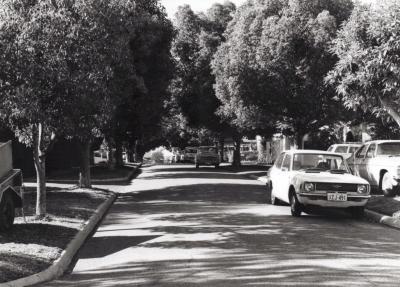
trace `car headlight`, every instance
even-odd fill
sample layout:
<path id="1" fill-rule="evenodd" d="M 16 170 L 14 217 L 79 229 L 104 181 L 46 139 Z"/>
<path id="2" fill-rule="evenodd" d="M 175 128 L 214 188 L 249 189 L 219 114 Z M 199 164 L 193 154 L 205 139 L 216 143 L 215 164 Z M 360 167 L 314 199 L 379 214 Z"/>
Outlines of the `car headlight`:
<path id="1" fill-rule="evenodd" d="M 358 185 L 357 188 L 357 192 L 360 193 L 367 193 L 368 191 L 368 186 L 366 185 Z"/>
<path id="2" fill-rule="evenodd" d="M 307 192 L 311 192 L 315 190 L 315 185 L 312 183 L 307 182 L 305 183 L 304 184 L 304 190 Z"/>

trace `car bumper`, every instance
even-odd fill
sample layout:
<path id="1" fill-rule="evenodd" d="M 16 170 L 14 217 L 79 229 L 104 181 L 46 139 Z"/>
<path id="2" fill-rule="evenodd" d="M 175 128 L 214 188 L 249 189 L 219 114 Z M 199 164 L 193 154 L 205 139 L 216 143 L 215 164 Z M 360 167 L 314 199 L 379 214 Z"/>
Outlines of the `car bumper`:
<path id="1" fill-rule="evenodd" d="M 370 195 L 357 195 L 347 194 L 347 201 L 327 201 L 327 195 L 325 194 L 298 193 L 298 199 L 301 204 L 306 205 L 311 205 L 324 207 L 328 207 L 345 208 L 357 206 L 365 206 L 370 198 Z"/>

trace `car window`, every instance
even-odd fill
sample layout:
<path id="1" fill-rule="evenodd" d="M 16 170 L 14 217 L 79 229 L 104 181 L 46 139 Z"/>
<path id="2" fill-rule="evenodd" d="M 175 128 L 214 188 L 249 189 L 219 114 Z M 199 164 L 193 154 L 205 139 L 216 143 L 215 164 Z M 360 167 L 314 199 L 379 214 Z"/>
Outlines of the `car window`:
<path id="1" fill-rule="evenodd" d="M 371 158 L 374 157 L 375 152 L 376 148 L 376 144 L 371 144 L 368 149 L 366 156 L 367 158 Z"/>
<path id="2" fill-rule="evenodd" d="M 347 146 L 338 146 L 335 151 L 337 153 L 347 153 Z"/>
<path id="3" fill-rule="evenodd" d="M 279 168 L 280 170 L 283 160 L 285 154 L 283 153 L 281 153 L 278 157 L 276 161 L 275 162 L 275 167 Z"/>
<path id="4" fill-rule="evenodd" d="M 377 155 L 400 155 L 400 142 L 387 142 L 378 145 Z"/>
<path id="5" fill-rule="evenodd" d="M 333 145 L 329 147 L 328 150 L 329 151 L 333 151 L 334 147 L 336 146 Z"/>
<path id="6" fill-rule="evenodd" d="M 340 170 L 345 172 L 349 172 L 348 168 L 343 157 L 338 155 L 322 154 L 295 154 L 293 162 L 293 170 L 319 170 L 323 171 L 334 170 Z"/>
<path id="7" fill-rule="evenodd" d="M 364 145 L 364 147 L 363 145 L 361 149 L 360 147 L 360 149 L 356 154 L 356 158 L 363 158 L 365 157 L 368 146 L 369 145 Z"/>
<path id="8" fill-rule="evenodd" d="M 360 147 L 356 146 L 351 146 L 349 149 L 349 153 L 353 153 L 357 151 Z"/>
<path id="9" fill-rule="evenodd" d="M 286 168 L 288 171 L 290 168 L 291 158 L 292 158 L 290 154 L 287 154 L 284 159 L 282 166 L 282 168 Z"/>

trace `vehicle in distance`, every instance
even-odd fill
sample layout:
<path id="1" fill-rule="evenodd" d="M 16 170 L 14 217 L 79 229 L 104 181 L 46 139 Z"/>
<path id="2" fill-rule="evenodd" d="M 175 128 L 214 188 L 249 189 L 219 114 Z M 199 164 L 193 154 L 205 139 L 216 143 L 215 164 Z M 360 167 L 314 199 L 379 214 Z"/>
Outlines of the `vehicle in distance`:
<path id="1" fill-rule="evenodd" d="M 186 147 L 184 151 L 184 155 L 183 157 L 185 162 L 195 163 L 195 159 L 197 152 L 197 147 Z"/>
<path id="2" fill-rule="evenodd" d="M 361 217 L 364 212 L 364 208 L 370 196 L 370 186 L 367 181 L 357 176 L 352 175 L 346 162 L 342 155 L 330 152 L 313 150 L 293 150 L 283 152 L 279 155 L 273 166 L 268 172 L 268 181 L 267 186 L 271 193 L 271 203 L 275 205 L 282 201 L 290 204 L 292 216 L 300 216 L 303 211 L 306 212 L 310 210 L 315 206 L 330 208 L 344 208 L 349 211 L 355 217 Z"/>
<path id="3" fill-rule="evenodd" d="M 377 189 L 386 196 L 394 196 L 400 189 L 400 140 L 377 140 L 365 143 L 356 153 L 347 160 L 348 164 L 355 175 L 359 176 L 368 181 L 373 189 Z"/>
<path id="4" fill-rule="evenodd" d="M 328 149 L 328 151 L 338 153 L 342 155 L 345 159 L 349 158 L 353 154 L 362 146 L 362 143 L 346 143 L 342 144 L 335 144 L 331 145 Z"/>
<path id="5" fill-rule="evenodd" d="M 15 208 L 22 208 L 23 204 L 22 200 L 23 186 L 23 180 L 21 171 L 17 169 L 13 169 L 12 164 L 12 146 L 10 142 L 5 143 L 0 143 L 0 231 L 5 231 L 11 229 L 13 225 L 15 216 Z"/>
<path id="6" fill-rule="evenodd" d="M 218 168 L 220 163 L 219 156 L 216 147 L 210 146 L 203 146 L 198 148 L 197 153 L 195 157 L 195 165 L 198 169 L 200 165 L 212 165 Z"/>

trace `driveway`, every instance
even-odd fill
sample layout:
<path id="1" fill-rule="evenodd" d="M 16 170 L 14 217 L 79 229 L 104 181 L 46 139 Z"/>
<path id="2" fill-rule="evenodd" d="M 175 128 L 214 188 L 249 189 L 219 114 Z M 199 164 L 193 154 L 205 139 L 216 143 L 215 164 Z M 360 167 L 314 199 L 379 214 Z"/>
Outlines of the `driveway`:
<path id="1" fill-rule="evenodd" d="M 221 169 L 207 168 L 195 169 L 191 166 L 159 166 L 144 168 L 142 174 L 128 186 L 107 186 L 122 193 L 98 230 L 82 249 L 73 272 L 57 281 L 50 282 L 45 286 L 175 286 L 377 286 L 397 286 L 400 281 L 400 232 L 380 225 L 354 220 L 346 214 L 334 213 L 327 215 L 306 215 L 300 218 L 291 218 L 289 206 L 272 206 L 268 204 L 264 184 Z"/>

